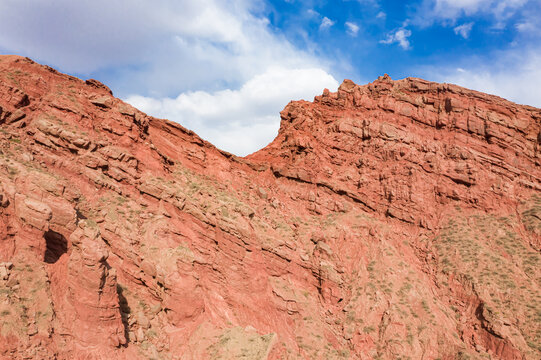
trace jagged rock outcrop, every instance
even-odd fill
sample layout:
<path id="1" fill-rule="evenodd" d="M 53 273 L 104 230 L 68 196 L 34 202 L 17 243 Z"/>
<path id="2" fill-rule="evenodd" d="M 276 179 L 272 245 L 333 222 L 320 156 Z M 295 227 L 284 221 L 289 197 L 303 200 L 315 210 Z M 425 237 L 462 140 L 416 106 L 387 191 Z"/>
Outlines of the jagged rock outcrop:
<path id="1" fill-rule="evenodd" d="M 70 252 L 67 261 L 67 273 L 64 268 L 51 271 L 51 289 L 53 302 L 59 310 L 55 313 L 59 323 L 58 332 L 69 353 L 85 354 L 85 358 L 106 359 L 110 357 L 110 352 L 126 343 L 126 337 L 120 311 L 119 295 L 117 291 L 116 270 L 110 267 L 107 261 L 109 254 L 106 245 L 101 238 L 97 227 L 89 227 L 84 219 L 69 237 Z M 61 236 L 55 241 L 66 241 Z"/>
<path id="2" fill-rule="evenodd" d="M 505 102 L 497 98 L 451 85 L 430 83 L 420 79 L 393 81 L 388 77 L 383 77 L 366 86 L 358 86 L 346 80 L 335 94 L 325 93 L 315 99 L 314 103 L 296 102 L 287 106 L 282 113 L 282 123 L 279 135 L 270 146 L 253 156 L 270 162 L 275 175 L 317 185 L 347 195 L 370 211 L 376 211 L 428 229 L 434 229 L 438 220 L 437 213 L 427 213 L 426 208 L 437 209 L 451 201 L 459 201 L 475 208 L 492 210 L 506 206 L 515 207 L 515 194 L 524 187 L 540 191 L 538 167 L 541 163 L 541 155 L 539 151 L 539 110 Z"/>
<path id="3" fill-rule="evenodd" d="M 312 102 L 292 102 L 284 109 L 279 134 L 269 146 L 243 159 L 221 151 L 174 122 L 152 118 L 112 96 L 110 89 L 96 80 L 82 81 L 18 56 L 1 56 L 0 71 L 0 359 L 40 358 L 123 359 L 283 359 L 311 358 L 340 359 L 463 359 L 467 358 L 538 359 L 541 353 L 540 289 L 541 183 L 541 110 L 448 84 L 437 84 L 418 79 L 391 80 L 387 75 L 363 87 L 346 80 L 335 94 L 326 90 Z"/>

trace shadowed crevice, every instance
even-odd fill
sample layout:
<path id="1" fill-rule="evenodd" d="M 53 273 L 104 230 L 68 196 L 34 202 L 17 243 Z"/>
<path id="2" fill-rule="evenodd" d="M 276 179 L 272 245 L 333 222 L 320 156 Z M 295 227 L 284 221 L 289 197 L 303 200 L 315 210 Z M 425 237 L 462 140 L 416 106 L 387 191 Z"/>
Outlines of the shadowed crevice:
<path id="1" fill-rule="evenodd" d="M 67 252 L 68 245 L 66 239 L 63 235 L 50 230 L 44 233 L 44 238 L 46 242 L 46 250 L 44 256 L 44 262 L 51 264 L 53 264 L 57 262 L 61 256 Z"/>
<path id="2" fill-rule="evenodd" d="M 130 312 L 131 314 L 131 309 L 128 304 L 128 302 L 123 293 L 124 289 L 121 285 L 117 284 L 117 292 L 119 300 L 119 304 L 121 316 L 122 323 L 124 328 L 124 333 L 126 340 L 126 347 L 129 342 L 130 344 L 129 327 L 129 323 L 128 323 Z"/>

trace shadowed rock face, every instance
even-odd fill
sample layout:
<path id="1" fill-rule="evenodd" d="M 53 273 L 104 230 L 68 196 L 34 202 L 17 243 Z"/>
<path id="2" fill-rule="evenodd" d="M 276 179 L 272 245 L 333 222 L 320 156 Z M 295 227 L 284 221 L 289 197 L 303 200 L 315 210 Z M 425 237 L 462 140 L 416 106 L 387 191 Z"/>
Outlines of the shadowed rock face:
<path id="1" fill-rule="evenodd" d="M 538 359 L 541 355 L 540 283 L 541 191 L 541 110 L 452 85 L 409 78 L 393 82 L 387 75 L 363 87 L 346 80 L 335 94 L 326 90 L 312 102 L 292 102 L 283 110 L 279 135 L 265 148 L 243 159 L 219 150 L 176 123 L 152 118 L 113 97 L 109 88 L 95 80 L 82 81 L 18 56 L 1 56 L 0 71 L 0 358 L 12 359 L 233 359 L 400 359 Z"/>

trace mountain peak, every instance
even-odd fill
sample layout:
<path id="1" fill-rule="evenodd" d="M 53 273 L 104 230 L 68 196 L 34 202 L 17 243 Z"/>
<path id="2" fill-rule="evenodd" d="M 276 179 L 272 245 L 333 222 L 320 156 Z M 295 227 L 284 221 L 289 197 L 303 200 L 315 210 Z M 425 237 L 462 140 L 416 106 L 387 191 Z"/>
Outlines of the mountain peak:
<path id="1" fill-rule="evenodd" d="M 269 146 L 243 159 L 222 151 L 175 122 L 153 118 L 114 97 L 108 87 L 96 80 L 84 81 L 18 56 L 0 56 L 0 316 L 0 358 L 171 359 L 180 358 L 244 358 L 265 359 L 302 358 L 349 359 L 446 358 L 538 359 L 540 354 L 538 326 L 541 230 L 541 110 L 449 84 L 440 84 L 413 78 L 393 81 L 386 75 L 364 86 L 345 79 L 336 93 L 326 90 L 312 101 L 293 101 L 282 110 L 279 134 Z"/>

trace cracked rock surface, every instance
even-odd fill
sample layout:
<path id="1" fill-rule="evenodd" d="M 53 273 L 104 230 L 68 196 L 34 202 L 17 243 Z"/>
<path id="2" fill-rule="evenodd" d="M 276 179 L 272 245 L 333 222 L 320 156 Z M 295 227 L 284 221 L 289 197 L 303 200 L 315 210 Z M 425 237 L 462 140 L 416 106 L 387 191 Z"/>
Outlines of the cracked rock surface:
<path id="1" fill-rule="evenodd" d="M 0 55 L 0 359 L 484 359 L 540 359 L 541 350 L 541 110 L 456 86 L 411 78 L 393 81 L 386 75 L 362 87 L 346 79 L 335 94 L 326 90 L 312 102 L 293 101 L 284 108 L 278 137 L 265 148 L 242 159 L 220 150 L 177 123 L 150 117 L 113 96 L 109 88 L 96 80 L 83 81 L 21 57 Z"/>

